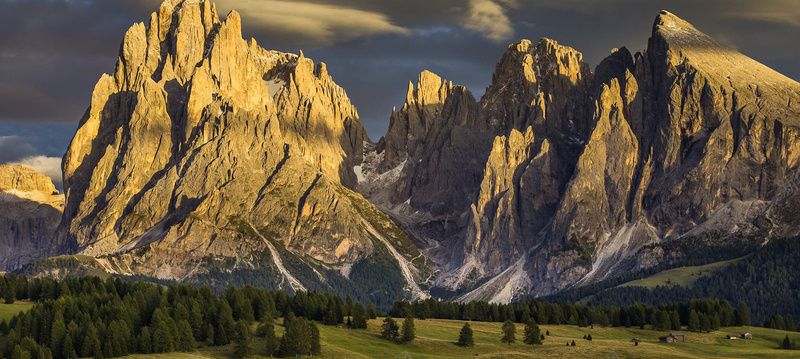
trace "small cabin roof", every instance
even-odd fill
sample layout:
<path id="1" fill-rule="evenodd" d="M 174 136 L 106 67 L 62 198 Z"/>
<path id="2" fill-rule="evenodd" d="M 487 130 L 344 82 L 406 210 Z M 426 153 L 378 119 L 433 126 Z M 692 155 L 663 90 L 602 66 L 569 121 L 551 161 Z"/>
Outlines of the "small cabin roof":
<path id="1" fill-rule="evenodd" d="M 675 332 L 677 333 L 670 333 L 671 336 L 685 336 L 685 334 L 683 333 L 679 333 Z"/>

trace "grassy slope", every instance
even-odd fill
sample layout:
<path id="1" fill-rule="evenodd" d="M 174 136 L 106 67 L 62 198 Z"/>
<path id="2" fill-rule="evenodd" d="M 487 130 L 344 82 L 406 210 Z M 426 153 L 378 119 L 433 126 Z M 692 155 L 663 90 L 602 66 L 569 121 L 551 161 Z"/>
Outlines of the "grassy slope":
<path id="1" fill-rule="evenodd" d="M 616 287 L 640 286 L 652 289 L 658 286 L 680 285 L 687 287 L 692 287 L 699 278 L 707 276 L 718 270 L 742 260 L 743 258 L 736 259 L 712 263 L 700 266 L 682 267 L 672 269 L 660 272 L 645 278 L 624 283 Z"/>
<path id="2" fill-rule="evenodd" d="M 28 301 L 21 301 L 17 300 L 14 304 L 0 304 L 0 321 L 5 320 L 9 320 L 20 312 L 29 310 L 33 305 L 33 303 Z"/>
<path id="3" fill-rule="evenodd" d="M 379 319 L 370 321 L 368 330 L 354 330 L 320 326 L 323 343 L 323 358 L 394 358 L 407 353 L 410 358 L 529 358 L 540 357 L 573 358 L 704 358 L 712 357 L 735 358 L 796 358 L 800 352 L 776 349 L 778 341 L 790 333 L 765 328 L 725 328 L 721 331 L 707 334 L 687 333 L 687 343 L 659 344 L 657 338 L 666 332 L 619 328 L 581 328 L 569 326 L 541 326 L 542 332 L 549 330 L 551 335 L 542 346 L 529 346 L 518 342 L 509 346 L 499 342 L 501 323 L 472 322 L 476 345 L 470 348 L 460 348 L 455 342 L 463 322 L 444 320 L 416 320 L 417 338 L 413 343 L 403 345 L 380 339 L 378 335 L 380 323 Z M 197 352 L 184 354 L 134 355 L 129 358 L 183 358 L 196 357 L 225 358 L 232 354 L 232 346 L 214 348 L 201 348 Z M 754 340 L 725 340 L 725 334 L 746 331 L 754 333 Z M 253 346 L 257 353 L 263 351 L 263 341 L 257 339 Z M 644 341 L 638 347 L 628 341 L 635 336 Z M 524 326 L 517 324 L 517 339 L 521 341 Z M 582 339 L 585 334 L 592 334 L 594 340 L 590 342 Z M 576 340 L 577 347 L 568 347 L 564 344 Z M 281 326 L 275 326 L 279 335 L 282 330 Z M 799 333 L 793 333 L 795 337 L 800 337 Z"/>

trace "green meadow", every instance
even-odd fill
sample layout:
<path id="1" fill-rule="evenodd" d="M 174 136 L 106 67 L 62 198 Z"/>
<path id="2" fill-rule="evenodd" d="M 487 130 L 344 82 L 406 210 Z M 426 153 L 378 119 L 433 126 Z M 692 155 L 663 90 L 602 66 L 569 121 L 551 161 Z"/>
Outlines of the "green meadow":
<path id="1" fill-rule="evenodd" d="M 455 343 L 464 322 L 451 320 L 415 320 L 417 339 L 409 344 L 400 344 L 379 338 L 381 318 L 369 321 L 367 330 L 353 330 L 341 327 L 332 327 L 320 325 L 323 353 L 320 358 L 532 358 L 592 358 L 596 359 L 619 358 L 800 358 L 800 351 L 790 351 L 777 349 L 779 341 L 789 334 L 791 338 L 800 339 L 800 333 L 753 327 L 732 327 L 709 333 L 686 333 L 686 342 L 672 344 L 658 343 L 658 337 L 668 332 L 625 328 L 602 328 L 598 326 L 583 328 L 573 326 L 547 325 L 540 326 L 542 333 L 551 332 L 542 345 L 529 346 L 521 342 L 525 326 L 517 324 L 517 342 L 511 345 L 500 343 L 500 323 L 470 322 L 474 332 L 475 346 L 467 348 L 458 347 Z M 233 351 L 233 346 L 199 348 L 195 353 L 178 353 L 143 355 L 132 355 L 127 358 L 231 358 Z M 738 334 L 745 331 L 753 332 L 754 340 L 727 340 L 725 334 Z M 255 337 L 253 349 L 257 354 L 264 351 L 264 342 Z M 629 341 L 634 337 L 643 341 L 637 346 Z M 276 334 L 282 335 L 282 327 L 276 324 Z M 592 334 L 593 340 L 589 341 L 582 339 L 587 334 Z M 565 346 L 575 340 L 576 346 Z M 252 358 L 262 358 L 260 354 Z"/>

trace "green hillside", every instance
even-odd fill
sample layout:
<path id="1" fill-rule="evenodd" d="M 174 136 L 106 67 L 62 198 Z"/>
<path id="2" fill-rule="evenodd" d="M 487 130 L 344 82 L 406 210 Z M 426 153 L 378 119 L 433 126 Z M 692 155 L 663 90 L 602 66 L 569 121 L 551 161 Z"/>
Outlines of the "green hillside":
<path id="1" fill-rule="evenodd" d="M 551 334 L 541 346 L 529 346 L 521 342 L 524 325 L 517 324 L 517 343 L 510 345 L 500 343 L 500 323 L 470 322 L 474 332 L 476 346 L 464 349 L 455 344 L 463 321 L 441 320 L 416 320 L 417 339 L 409 344 L 399 344 L 382 339 L 378 335 L 381 319 L 369 320 L 368 330 L 355 330 L 320 325 L 323 353 L 321 358 L 462 358 L 466 357 L 483 358 L 532 358 L 536 357 L 581 358 L 694 358 L 724 357 L 729 358 L 797 358 L 800 352 L 777 349 L 778 343 L 785 335 L 800 339 L 800 334 L 776 330 L 752 327 L 733 327 L 710 333 L 687 333 L 687 343 L 665 344 L 658 342 L 658 337 L 667 332 L 620 328 L 581 328 L 573 326 L 541 326 L 542 333 L 549 330 Z M 125 358 L 188 358 L 193 357 L 230 358 L 234 348 L 230 346 L 203 348 L 193 353 L 177 353 L 142 355 L 132 355 Z M 751 331 L 754 336 L 754 340 L 727 340 L 725 334 L 737 334 L 743 331 Z M 256 338 L 254 345 L 255 352 L 264 351 L 264 342 Z M 639 346 L 634 346 L 629 340 L 635 337 L 644 340 Z M 583 336 L 591 333 L 594 341 L 585 341 Z M 276 334 L 281 335 L 282 328 L 276 324 Z M 576 347 L 564 345 L 575 340 Z M 262 357 L 254 354 L 253 358 Z"/>
<path id="2" fill-rule="evenodd" d="M 27 301 L 17 301 L 12 304 L 4 304 L 0 303 L 0 321 L 6 320 L 7 321 L 11 319 L 14 316 L 18 314 L 22 311 L 27 311 L 32 307 L 34 303 Z"/>
<path id="3" fill-rule="evenodd" d="M 696 281 L 701 278 L 708 276 L 717 271 L 730 265 L 740 261 L 744 258 L 738 258 L 736 259 L 717 262 L 699 266 L 680 267 L 660 272 L 642 279 L 635 280 L 618 285 L 617 287 L 626 287 L 633 286 L 644 287 L 652 289 L 658 286 L 668 286 L 679 285 L 689 288 L 693 287 Z"/>

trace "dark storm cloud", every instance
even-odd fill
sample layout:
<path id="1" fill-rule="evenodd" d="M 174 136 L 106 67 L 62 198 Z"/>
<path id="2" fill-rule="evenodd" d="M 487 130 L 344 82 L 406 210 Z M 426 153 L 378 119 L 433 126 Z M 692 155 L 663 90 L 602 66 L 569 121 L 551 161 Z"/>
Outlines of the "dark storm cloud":
<path id="1" fill-rule="evenodd" d="M 645 49 L 654 18 L 661 9 L 666 9 L 694 24 L 699 29 L 763 63 L 795 79 L 800 77 L 800 15 L 796 0 L 407 0 L 217 0 L 217 6 L 222 16 L 235 7 L 242 15 L 245 36 L 254 38 L 265 48 L 297 53 L 301 50 L 316 61 L 324 61 L 335 80 L 347 90 L 373 141 L 385 132 L 392 106 L 402 106 L 409 80 L 414 82 L 420 71 L 428 69 L 458 84 L 466 85 L 479 98 L 489 83 L 494 67 L 509 43 L 525 38 L 535 41 L 541 37 L 548 37 L 582 52 L 593 67 L 615 47 L 627 46 L 632 52 Z M 60 127 L 50 125 L 62 140 L 28 141 L 42 157 L 57 157 L 62 154 L 88 104 L 93 86 L 102 72 L 112 72 L 122 36 L 132 23 L 145 21 L 160 4 L 160 0 L 42 0 L 22 1 L 0 0 L 0 99 L 0 124 L 14 121 L 14 126 L 0 126 L 0 136 L 18 135 L 30 139 L 28 132 L 47 132 L 40 126 L 34 131 L 25 130 L 27 123 L 61 123 Z"/>
<path id="2" fill-rule="evenodd" d="M 0 164 L 2 164 L 20 161 L 20 160 L 38 155 L 37 149 L 24 138 L 19 136 L 0 136 Z"/>

